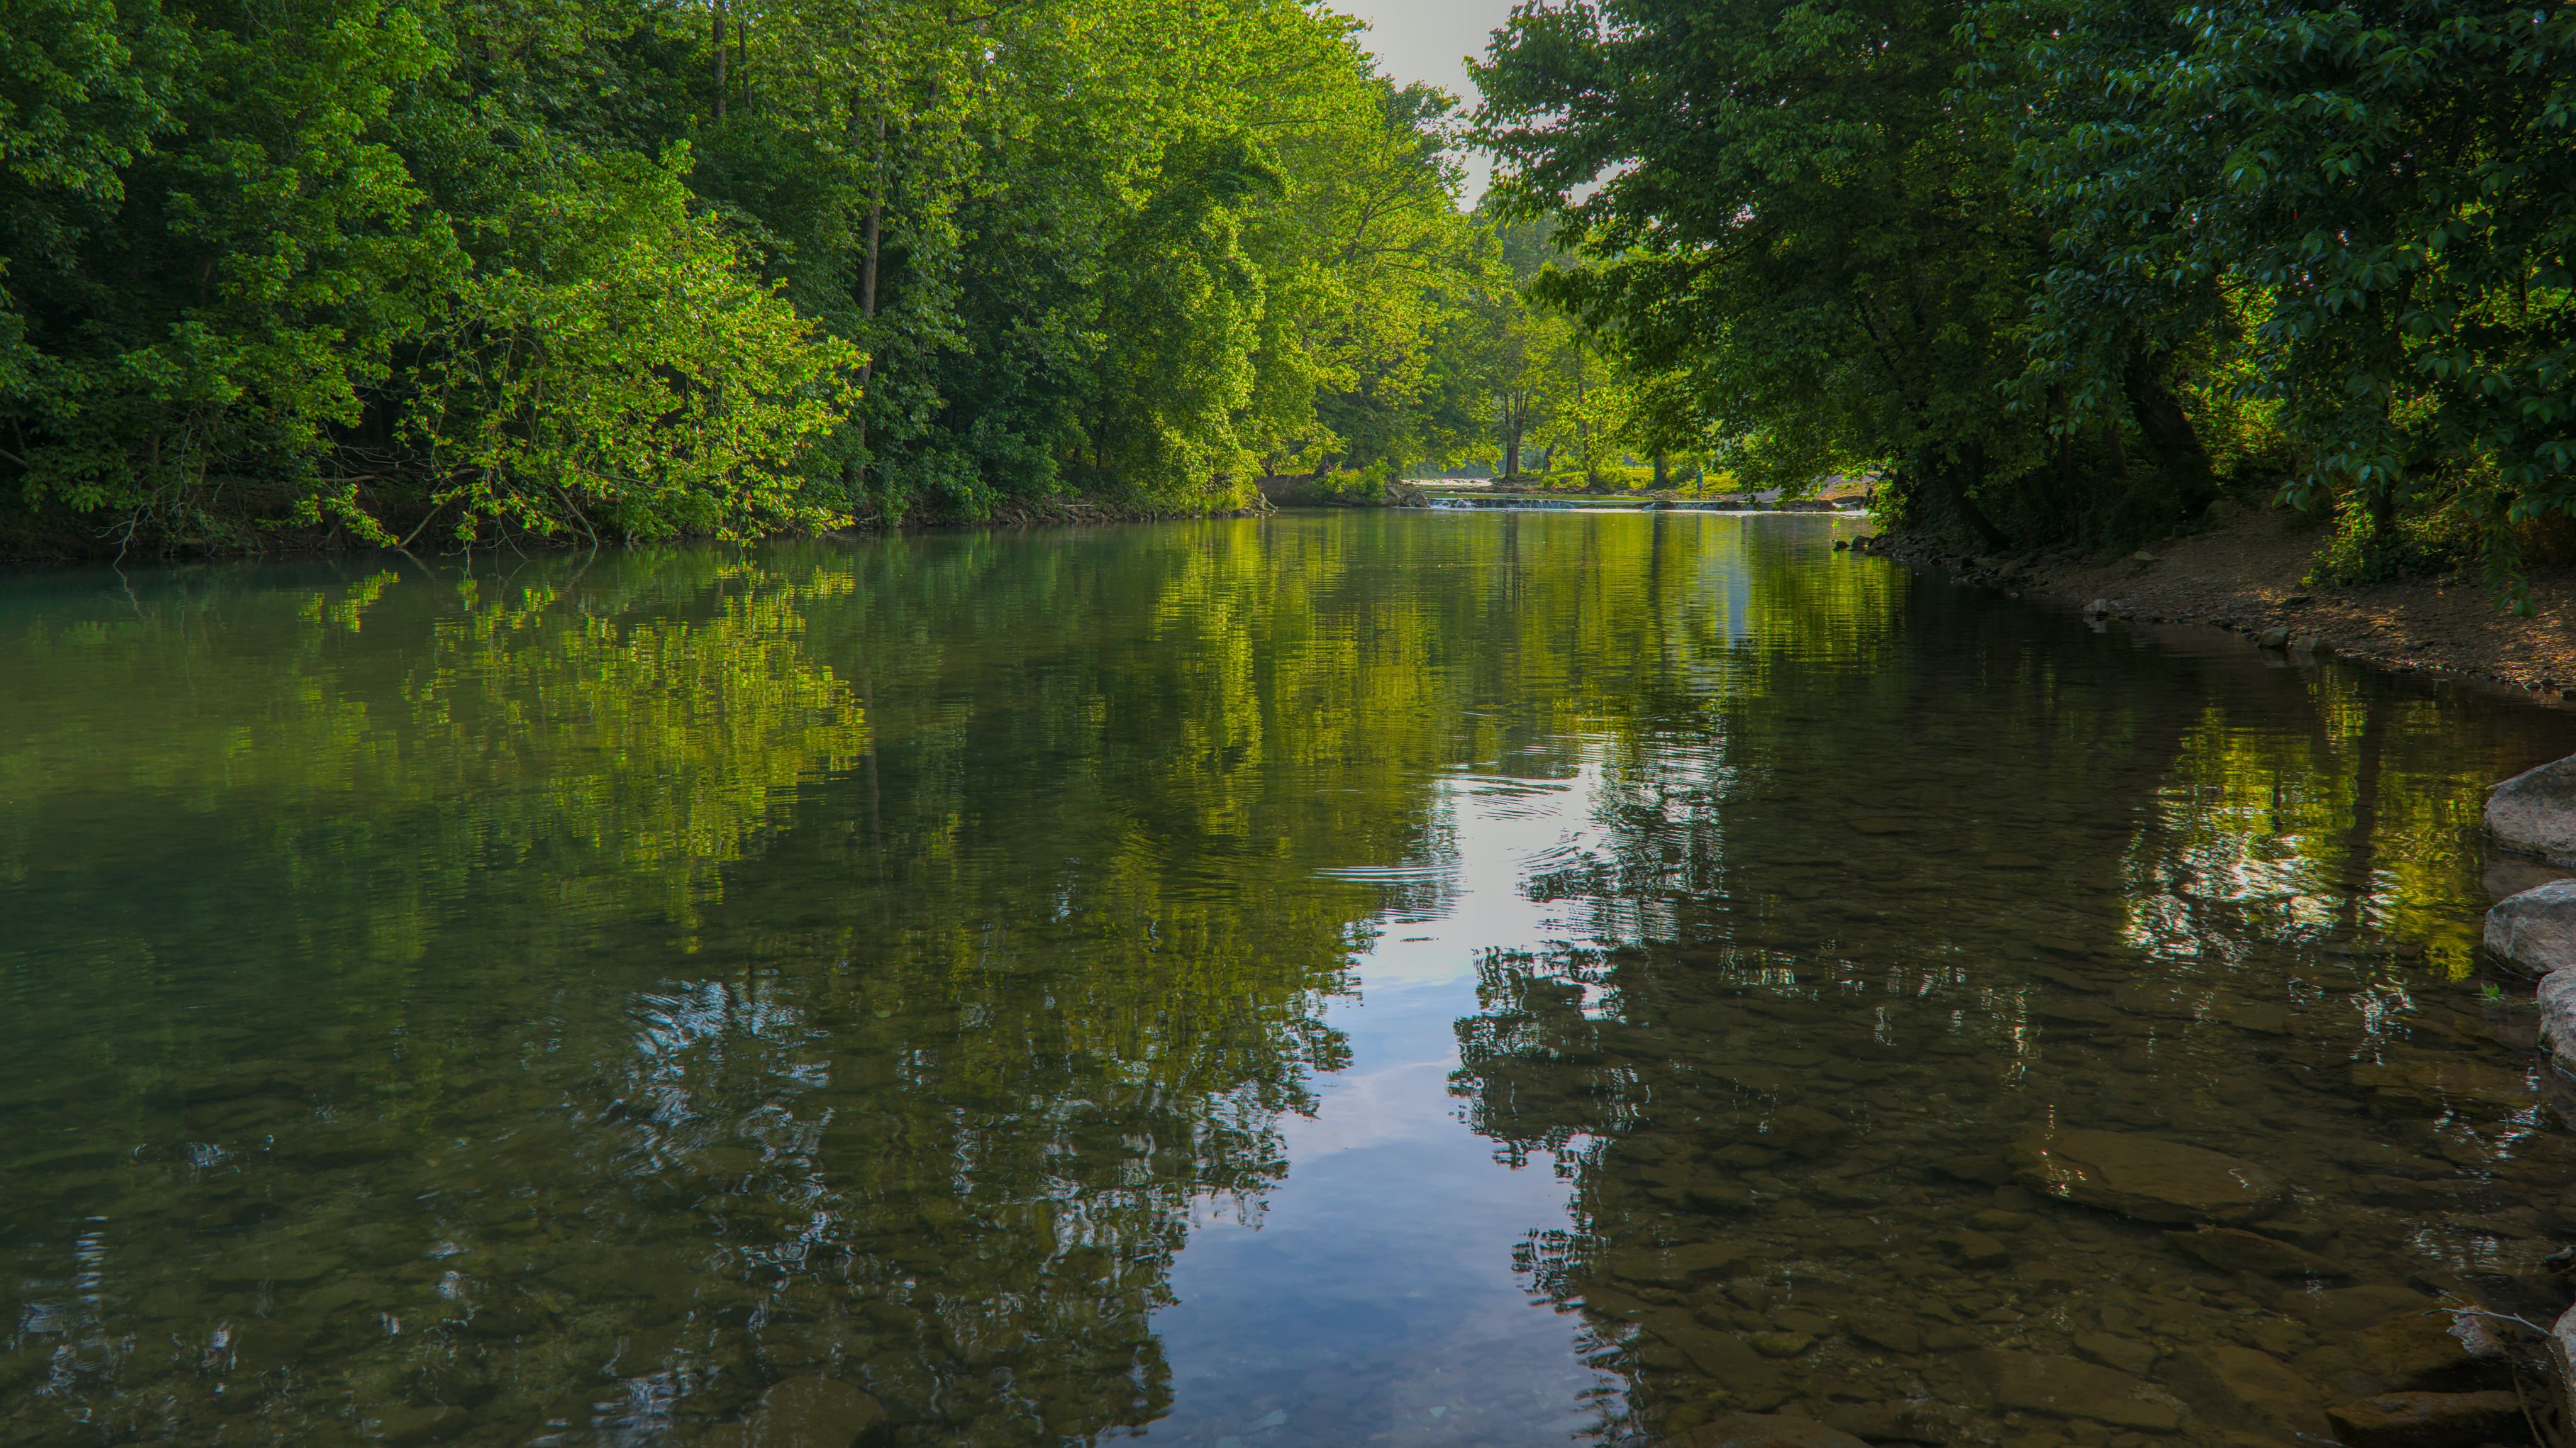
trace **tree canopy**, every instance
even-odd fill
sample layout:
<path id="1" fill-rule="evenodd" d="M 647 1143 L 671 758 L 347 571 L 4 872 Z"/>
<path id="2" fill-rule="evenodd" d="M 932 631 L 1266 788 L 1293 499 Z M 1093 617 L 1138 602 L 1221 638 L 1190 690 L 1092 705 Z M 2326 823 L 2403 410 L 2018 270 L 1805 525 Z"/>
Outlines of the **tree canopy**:
<path id="1" fill-rule="evenodd" d="M 479 0 L 324 0 L 283 10 L 148 0 L 5 0 L 0 40 L 0 530 L 16 553 L 263 546 L 268 540 L 388 543 L 746 534 L 920 516 L 986 517 L 1076 491 L 1170 513 L 1243 505 L 1264 472 L 1391 468 L 1449 452 L 1482 426 L 1483 384 L 1459 370 L 1458 326 L 1507 279 L 1492 235 L 1457 210 L 1450 98 L 1379 75 L 1345 18 L 1289 0 L 1024 0 L 967 7 L 931 0 L 490 5 Z"/>
<path id="2" fill-rule="evenodd" d="M 1556 218 L 1589 265 L 1564 269 L 1547 289 L 1717 440 L 1733 466 L 1793 482 L 1827 470 L 1883 469 L 1892 508 L 1992 546 L 2070 541 L 2125 546 L 2190 519 L 2227 486 L 2279 486 L 2290 502 L 2337 505 L 2347 535 L 2332 566 L 2365 571 L 2481 551 L 2500 582 L 2511 579 L 2523 524 L 2576 508 L 2576 313 L 2567 266 L 2576 223 L 2576 18 L 2563 7 L 2452 0 L 2138 7 L 2083 0 L 1541 0 L 1516 12 L 1481 66 L 1480 137 L 1500 154 L 1506 207 Z"/>

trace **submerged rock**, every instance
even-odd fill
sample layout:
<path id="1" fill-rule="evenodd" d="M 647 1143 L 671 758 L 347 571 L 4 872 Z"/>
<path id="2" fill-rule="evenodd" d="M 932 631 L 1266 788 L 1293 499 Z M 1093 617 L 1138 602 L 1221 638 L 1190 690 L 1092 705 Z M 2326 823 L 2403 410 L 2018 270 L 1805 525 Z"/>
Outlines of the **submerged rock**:
<path id="1" fill-rule="evenodd" d="M 2482 1388 L 2494 1381 L 2499 1367 L 2476 1358 L 2451 1330 L 2443 1314 L 2418 1312 L 2398 1316 L 2301 1355 L 2293 1366 L 2336 1398 L 2360 1398 L 2387 1393 L 2449 1391 Z"/>
<path id="2" fill-rule="evenodd" d="M 2484 942 L 2488 950 L 2538 975 L 2576 966 L 2576 880 L 2558 880 L 2517 893 L 2496 904 L 2485 917 Z"/>
<path id="3" fill-rule="evenodd" d="M 2486 1391 L 2467 1393 L 2395 1393 L 2338 1405 L 2327 1411 L 2339 1440 L 2350 1448 L 2469 1448 L 2518 1436 L 2524 1425 L 2520 1401 L 2512 1391 Z"/>
<path id="4" fill-rule="evenodd" d="M 1869 1448 L 1863 1440 L 1812 1419 L 1749 1413 L 1730 1413 L 1678 1434 L 1673 1441 L 1681 1448 Z"/>
<path id="5" fill-rule="evenodd" d="M 2417 1055 L 2393 1058 L 2381 1063 L 2358 1063 L 2350 1069 L 2354 1086 L 2391 1097 L 2437 1106 L 2459 1098 L 2510 1107 L 2531 1105 L 2535 1092 L 2523 1073 L 2464 1059 Z"/>
<path id="6" fill-rule="evenodd" d="M 2196 1409 L 2225 1424 L 2289 1435 L 2319 1435 L 2324 1425 L 2323 1396 L 2316 1387 L 2276 1357 L 2250 1347 L 2221 1343 L 2176 1352 L 2159 1375 Z"/>
<path id="7" fill-rule="evenodd" d="M 2284 1184 L 2265 1168 L 2202 1148 L 2142 1135 L 2094 1130 L 2037 1132 L 2019 1142 L 2020 1172 L 2026 1181 L 2062 1199 L 2114 1211 L 2139 1220 L 2174 1225 L 2198 1222 L 2230 1224 L 2256 1219 L 2276 1209 L 2284 1197 Z"/>
<path id="8" fill-rule="evenodd" d="M 2001 1407 L 2092 1420 L 2113 1426 L 2169 1431 L 2180 1428 L 2183 1405 L 2162 1389 L 2121 1372 L 2070 1358 L 2037 1353 L 1998 1351 L 1988 1355 L 1988 1366 Z"/>
<path id="9" fill-rule="evenodd" d="M 2167 1232 L 2167 1238 L 2184 1252 L 2220 1270 L 2280 1277 L 2340 1277 L 2346 1275 L 2335 1263 L 2294 1246 L 2242 1229 L 2203 1227 L 2194 1231 Z"/>
<path id="10" fill-rule="evenodd" d="M 1906 1442 L 1943 1446 L 1960 1436 L 1963 1426 L 1958 1409 L 1945 1404 L 1897 1399 L 1876 1403 L 1846 1403 L 1829 1405 L 1819 1415 L 1830 1426 L 1872 1443 Z"/>
<path id="11" fill-rule="evenodd" d="M 2078 1354 L 2086 1359 L 2131 1375 L 2143 1377 L 2158 1359 L 2158 1349 L 2155 1344 L 2135 1338 L 2104 1332 L 2077 1333 L 2071 1341 Z"/>
<path id="12" fill-rule="evenodd" d="M 1942 1235 L 1937 1240 L 1954 1254 L 1962 1264 L 1971 1267 L 1992 1267 L 2002 1265 L 2010 1261 L 2010 1252 L 1999 1240 L 1980 1231 L 1963 1229 Z"/>
<path id="13" fill-rule="evenodd" d="M 2432 1298 L 2404 1288 L 2384 1285 L 2369 1285 L 2285 1295 L 2280 1299 L 2276 1310 L 2299 1319 L 2320 1332 L 2335 1333 L 2354 1331 L 2404 1314 L 2420 1313 L 2434 1304 Z"/>
<path id="14" fill-rule="evenodd" d="M 2493 788 L 2485 808 L 2485 823 L 2497 842 L 2507 848 L 2565 864 L 2576 864 L 2576 755 L 2526 771 Z"/>
<path id="15" fill-rule="evenodd" d="M 774 1385 L 764 1393 L 745 1430 L 744 1448 L 852 1448 L 862 1435 L 885 1418 L 885 1410 L 872 1396 L 849 1384 L 815 1377 L 796 1379 Z"/>

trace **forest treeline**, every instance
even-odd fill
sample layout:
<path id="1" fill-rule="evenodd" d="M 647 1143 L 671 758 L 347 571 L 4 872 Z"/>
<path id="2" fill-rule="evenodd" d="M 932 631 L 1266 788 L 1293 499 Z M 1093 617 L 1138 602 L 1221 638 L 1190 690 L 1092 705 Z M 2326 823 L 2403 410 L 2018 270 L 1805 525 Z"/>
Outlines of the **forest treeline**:
<path id="1" fill-rule="evenodd" d="M 1834 469 L 1885 468 L 1882 508 L 1988 546 L 2131 545 L 2193 518 L 2226 487 L 2279 493 L 2337 519 L 2323 567 L 2345 578 L 2484 560 L 2499 583 L 2514 579 L 2523 542 L 2576 500 L 2576 311 L 2568 268 L 2576 218 L 2576 7 L 2523 0 L 2217 0 L 2142 6 L 2115 0 L 1540 0 L 1516 13 L 1480 68 L 1482 140 L 1501 155 L 1507 205 L 1560 218 L 1590 265 L 1564 268 L 1541 289 L 1582 314 L 1631 374 L 1650 380 L 1667 441 L 1710 440 L 1739 473 L 1794 483 Z"/>
<path id="2" fill-rule="evenodd" d="M 1004 512 L 1072 492 L 1140 511 L 1196 512 L 1247 504 L 1260 474 L 1290 470 L 1357 487 L 1491 433 L 1495 367 L 1601 366 L 1562 319 L 1523 300 L 1503 229 L 1459 212 L 1451 100 L 1380 76 L 1344 18 L 1288 0 L 727 0 L 676 6 L 645 0 L 0 0 L 0 537 L 21 555 L 307 543 L 725 535 Z M 1531 430 L 1533 386 L 1504 386 Z"/>
<path id="3" fill-rule="evenodd" d="M 2481 559 L 2505 582 L 2544 523 L 2576 502 L 2576 316 L 2566 263 L 2576 221 L 2576 9 L 2485 0 L 2140 7 L 2081 0 L 1535 0 L 1491 38 L 1478 114 L 1378 73 L 1348 19 L 1296 0 L 545 0 L 0 0 L 0 550 L 16 554 L 726 534 L 1041 512 L 1069 497 L 1170 514 L 1245 506 L 1273 473 L 1364 492 L 1416 466 L 1471 463 L 1597 483 L 1687 477 L 1802 488 L 1829 474 L 1879 473 L 1883 514 L 1995 547 L 2128 547 L 2195 519 L 2222 492 L 2282 496 L 2338 519 L 2325 567 L 2349 578 Z M 1457 147 L 1499 157 L 1495 199 L 1463 213 Z"/>

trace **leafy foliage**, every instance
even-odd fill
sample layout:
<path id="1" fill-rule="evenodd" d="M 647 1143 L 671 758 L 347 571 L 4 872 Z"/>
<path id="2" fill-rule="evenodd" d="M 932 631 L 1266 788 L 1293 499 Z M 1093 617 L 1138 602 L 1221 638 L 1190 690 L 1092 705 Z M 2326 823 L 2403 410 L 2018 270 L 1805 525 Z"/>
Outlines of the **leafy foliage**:
<path id="1" fill-rule="evenodd" d="M 2445 511 L 2478 530 L 2499 581 L 2512 575 L 2517 524 L 2576 507 L 2576 378 L 2567 257 L 2576 229 L 2575 16 L 2529 3 L 2121 6 L 2100 1 L 1545 0 L 1515 13 L 1482 66 L 1481 137 L 1504 157 L 1507 206 L 1561 219 L 1590 265 L 1566 270 L 1548 288 L 1662 394 L 1652 414 L 1710 428 L 1747 474 L 1792 480 L 1829 469 L 1883 469 L 1895 512 L 1999 545 L 2068 539 L 2121 546 L 2190 518 L 2223 489 L 2265 480 L 2298 506 L 2352 505 L 2386 549 L 2401 546 L 2403 511 Z"/>
<path id="2" fill-rule="evenodd" d="M 1444 97 L 1379 77 L 1343 19 L 1282 0 L 1224 0 L 1185 7 L 1050 0 L 964 13 L 923 0 L 678 8 L 601 0 L 506 8 L 477 0 L 328 0 L 275 13 L 228 3 L 168 12 L 142 0 L 5 0 L 0 53 L 0 477 L 21 504 L 0 526 L 17 551 L 260 546 L 264 541 L 479 542 L 506 535 L 647 538 L 986 514 L 1073 489 L 1174 513 L 1243 505 L 1258 474 L 1302 465 L 1400 468 L 1476 432 L 1475 386 L 1439 359 L 1490 257 L 1456 203 Z"/>

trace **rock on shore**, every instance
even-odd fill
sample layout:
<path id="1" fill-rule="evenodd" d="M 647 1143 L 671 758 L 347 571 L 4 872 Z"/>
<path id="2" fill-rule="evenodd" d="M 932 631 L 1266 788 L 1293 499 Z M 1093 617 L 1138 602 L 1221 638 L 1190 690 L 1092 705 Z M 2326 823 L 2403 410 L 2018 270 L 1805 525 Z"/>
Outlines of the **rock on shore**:
<path id="1" fill-rule="evenodd" d="M 2492 907 L 2484 926 L 2484 942 L 2489 950 L 2537 974 L 2544 975 L 2576 965 L 2576 879 L 2548 882 L 2512 895 Z"/>
<path id="2" fill-rule="evenodd" d="M 2526 771 L 2502 783 L 2491 792 L 2485 810 L 2485 823 L 2497 842 L 2511 850 L 2540 856 L 2558 864 L 2576 864 L 2576 755 Z"/>
<path id="3" fill-rule="evenodd" d="M 2542 980 L 2538 993 L 2539 1025 L 2542 1038 L 2562 1065 L 2576 1069 L 2576 971 L 2557 971 Z"/>

